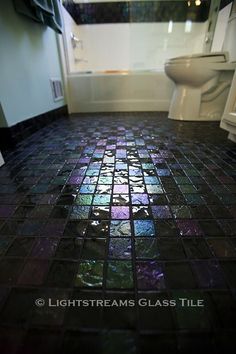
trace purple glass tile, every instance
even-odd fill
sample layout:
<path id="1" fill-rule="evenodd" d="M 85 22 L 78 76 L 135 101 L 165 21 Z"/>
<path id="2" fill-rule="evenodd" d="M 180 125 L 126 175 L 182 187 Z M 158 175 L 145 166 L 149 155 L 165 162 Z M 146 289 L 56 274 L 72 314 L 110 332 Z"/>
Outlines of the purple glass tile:
<path id="1" fill-rule="evenodd" d="M 113 192 L 115 194 L 128 194 L 129 190 L 129 186 L 127 185 L 114 185 Z"/>
<path id="2" fill-rule="evenodd" d="M 136 269 L 138 288 L 141 289 L 156 289 L 160 290 L 161 289 L 165 289 L 165 284 L 163 268 L 162 268 L 161 264 L 155 261 L 145 261 L 143 262 L 137 262 L 136 265 Z"/>
<path id="3" fill-rule="evenodd" d="M 166 205 L 162 205 L 164 206 L 152 206 L 151 209 L 152 207 L 152 212 L 153 216 L 155 219 L 162 218 L 172 218 L 172 216 L 170 210 L 170 208 Z"/>
<path id="4" fill-rule="evenodd" d="M 129 219 L 130 212 L 129 211 L 129 207 L 123 206 L 112 206 L 111 211 L 111 215 L 112 219 Z"/>
<path id="5" fill-rule="evenodd" d="M 181 236 L 200 236 L 204 234 L 197 221 L 191 220 L 177 220 L 176 222 Z"/>
<path id="6" fill-rule="evenodd" d="M 91 159 L 88 157 L 84 157 L 86 158 L 80 158 L 78 162 L 81 163 L 86 163 L 86 164 L 90 162 Z"/>
<path id="7" fill-rule="evenodd" d="M 83 179 L 83 177 L 71 177 L 68 182 L 68 183 L 73 184 L 77 184 L 75 185 L 79 184 L 78 185 L 82 183 Z"/>
<path id="8" fill-rule="evenodd" d="M 143 193 L 144 194 L 131 194 L 131 198 L 133 206 L 134 205 L 147 205 L 149 204 L 148 195 Z"/>

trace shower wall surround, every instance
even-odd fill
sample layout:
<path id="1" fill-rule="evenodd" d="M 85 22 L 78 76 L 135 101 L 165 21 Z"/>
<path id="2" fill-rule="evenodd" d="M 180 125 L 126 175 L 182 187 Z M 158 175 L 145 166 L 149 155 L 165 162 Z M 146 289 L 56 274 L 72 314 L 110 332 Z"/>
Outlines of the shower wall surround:
<path id="1" fill-rule="evenodd" d="M 164 63 L 168 58 L 195 53 L 202 52 L 204 48 L 204 40 L 208 25 L 208 21 L 202 22 L 158 22 L 122 23 L 113 23 L 86 25 L 77 25 L 67 11 L 63 7 L 63 15 L 65 26 L 65 32 L 68 63 L 70 72 L 92 71 L 93 72 L 111 70 L 144 70 L 155 69 L 164 71 Z M 77 37 L 83 41 L 83 48 L 79 45 L 74 50 L 71 45 L 71 31 Z"/>
<path id="2" fill-rule="evenodd" d="M 170 21 L 179 22 L 185 22 L 187 19 L 195 22 L 204 22 L 208 19 L 208 15 L 210 6 L 210 0 L 204 0 L 200 6 L 195 6 L 194 1 L 189 7 L 187 1 L 132 1 L 110 2 L 101 2 L 75 3 L 71 0 L 64 1 L 64 6 L 78 25 L 109 23 L 150 22 L 166 22 Z"/>

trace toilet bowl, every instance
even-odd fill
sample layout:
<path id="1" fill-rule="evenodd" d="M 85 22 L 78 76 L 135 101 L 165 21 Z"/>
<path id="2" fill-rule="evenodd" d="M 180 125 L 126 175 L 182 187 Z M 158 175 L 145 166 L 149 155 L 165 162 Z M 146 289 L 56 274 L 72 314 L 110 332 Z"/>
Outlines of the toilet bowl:
<path id="1" fill-rule="evenodd" d="M 203 120 L 212 121 L 221 119 L 234 71 L 236 67 L 236 62 L 233 63 L 229 62 L 229 57 L 227 52 L 216 52 L 205 54 L 197 54 L 179 57 L 168 60 L 165 64 L 165 70 L 166 74 L 175 84 L 175 89 L 172 98 L 169 111 L 169 118 L 180 120 L 194 120 L 192 121 Z"/>

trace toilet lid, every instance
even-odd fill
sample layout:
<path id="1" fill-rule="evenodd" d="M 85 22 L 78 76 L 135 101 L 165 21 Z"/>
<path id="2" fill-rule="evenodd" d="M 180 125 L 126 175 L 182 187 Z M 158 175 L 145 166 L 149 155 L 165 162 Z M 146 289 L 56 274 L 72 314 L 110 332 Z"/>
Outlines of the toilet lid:
<path id="1" fill-rule="evenodd" d="M 171 62 L 173 61 L 177 62 L 177 61 L 181 62 L 185 60 L 203 59 L 203 60 L 211 62 L 225 62 L 229 60 L 229 57 L 228 52 L 212 52 L 214 53 L 209 53 L 203 54 L 205 53 L 200 53 L 196 54 L 183 56 L 172 58 L 167 61 Z"/>

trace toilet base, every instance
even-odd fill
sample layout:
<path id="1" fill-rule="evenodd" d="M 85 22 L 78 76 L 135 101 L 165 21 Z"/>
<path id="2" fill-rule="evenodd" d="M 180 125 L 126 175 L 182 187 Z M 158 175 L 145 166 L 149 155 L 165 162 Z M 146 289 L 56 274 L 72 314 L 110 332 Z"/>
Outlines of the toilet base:
<path id="1" fill-rule="evenodd" d="M 175 120 L 192 121 L 220 121 L 223 113 L 229 90 L 229 86 L 225 87 L 220 94 L 216 94 L 213 99 L 207 99 L 203 97 L 200 89 L 196 88 L 190 88 L 182 86 L 177 86 L 172 98 L 168 117 Z"/>
<path id="2" fill-rule="evenodd" d="M 228 135 L 228 139 L 236 143 L 236 134 L 230 133 Z"/>
<path id="3" fill-rule="evenodd" d="M 168 117 L 172 119 L 181 120 L 199 120 L 199 115 L 201 99 L 201 90 L 198 88 L 187 88 L 189 87 L 178 85 L 180 86 L 177 86 L 172 97 Z"/>

